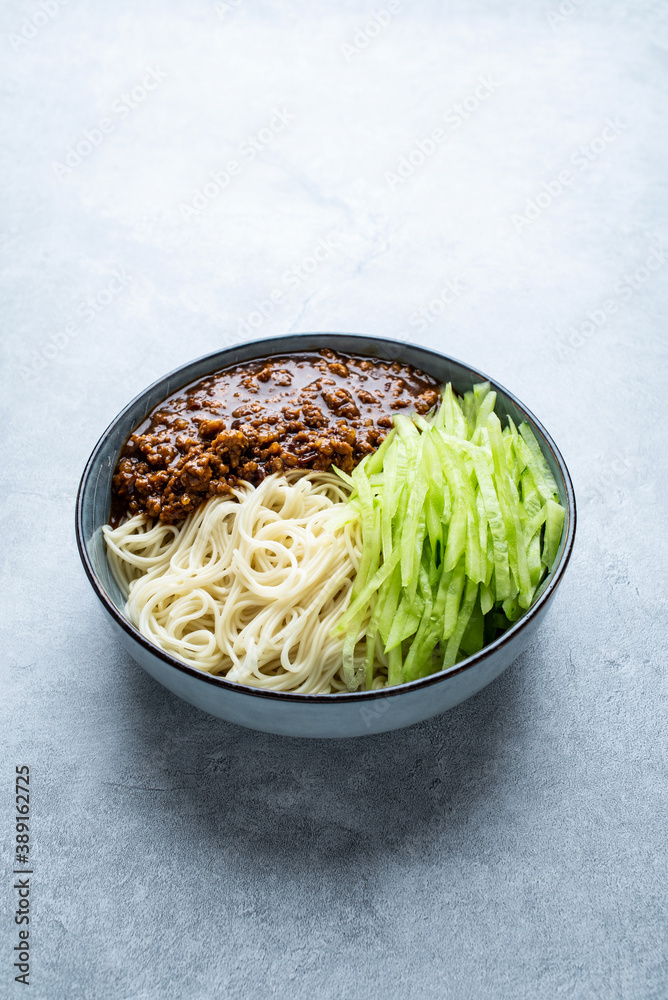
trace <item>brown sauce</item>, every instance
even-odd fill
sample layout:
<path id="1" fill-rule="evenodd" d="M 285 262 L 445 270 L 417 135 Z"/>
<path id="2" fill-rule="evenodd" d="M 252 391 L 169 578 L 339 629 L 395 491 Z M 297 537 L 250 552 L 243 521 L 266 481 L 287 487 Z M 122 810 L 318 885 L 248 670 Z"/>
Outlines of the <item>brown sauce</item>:
<path id="1" fill-rule="evenodd" d="M 226 368 L 181 390 L 158 405 L 129 438 L 121 452 L 113 479 L 111 521 L 115 527 L 127 517 L 143 512 L 166 523 L 177 523 L 211 496 L 228 494 L 239 479 L 258 484 L 268 475 L 294 468 L 328 470 L 334 465 L 348 472 L 380 444 L 392 426 L 392 415 L 403 410 L 425 413 L 438 403 L 439 385 L 435 379 L 410 365 L 369 358 L 347 357 L 328 350 L 289 356 L 271 356 Z"/>

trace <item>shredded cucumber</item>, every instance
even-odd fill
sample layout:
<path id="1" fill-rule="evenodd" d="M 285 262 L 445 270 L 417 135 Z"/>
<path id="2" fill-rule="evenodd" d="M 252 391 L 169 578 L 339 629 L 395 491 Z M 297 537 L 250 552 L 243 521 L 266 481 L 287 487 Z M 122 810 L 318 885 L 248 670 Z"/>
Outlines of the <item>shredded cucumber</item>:
<path id="1" fill-rule="evenodd" d="M 346 479 L 353 491 L 337 524 L 356 519 L 361 526 L 362 554 L 349 605 L 332 632 L 345 635 L 342 673 L 349 689 L 404 683 L 450 667 L 481 649 L 528 610 L 538 587 L 556 559 L 565 517 L 554 478 L 530 426 L 523 422 L 518 429 L 509 417 L 504 427 L 495 411 L 496 393 L 483 382 L 459 397 L 450 383 L 444 388 L 439 409 L 426 416 L 395 416 L 394 428 L 376 452 L 364 459 Z M 356 646 L 366 635 L 366 655 L 356 655 Z"/>

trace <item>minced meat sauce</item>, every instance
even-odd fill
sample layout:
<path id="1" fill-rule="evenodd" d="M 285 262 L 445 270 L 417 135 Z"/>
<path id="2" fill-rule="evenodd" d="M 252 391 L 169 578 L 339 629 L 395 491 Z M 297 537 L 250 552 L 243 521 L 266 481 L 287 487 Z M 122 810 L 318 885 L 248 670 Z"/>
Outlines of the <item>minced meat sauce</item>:
<path id="1" fill-rule="evenodd" d="M 166 523 L 176 523 L 213 495 L 229 495 L 239 479 L 258 485 L 269 474 L 295 469 L 329 470 L 333 464 L 349 473 L 365 455 L 377 449 L 391 427 L 393 414 L 404 409 L 424 414 L 437 404 L 440 386 L 434 378 L 407 364 L 346 356 L 327 350 L 290 356 L 272 356 L 228 367 L 180 391 L 158 405 L 129 438 L 121 452 L 113 480 L 111 522 L 115 527 L 127 517 L 143 512 Z"/>

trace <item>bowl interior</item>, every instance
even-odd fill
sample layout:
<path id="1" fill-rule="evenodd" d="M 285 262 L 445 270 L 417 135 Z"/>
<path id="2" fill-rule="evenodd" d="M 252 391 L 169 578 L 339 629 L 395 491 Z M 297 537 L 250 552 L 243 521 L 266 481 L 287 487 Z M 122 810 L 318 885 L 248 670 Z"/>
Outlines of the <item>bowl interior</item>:
<path id="1" fill-rule="evenodd" d="M 118 415 L 99 440 L 88 462 L 81 481 L 77 506 L 77 530 L 80 549 L 84 565 L 101 598 L 107 599 L 124 618 L 124 600 L 114 580 L 107 560 L 102 530 L 109 518 L 112 476 L 120 450 L 131 432 L 159 402 L 182 387 L 224 367 L 267 355 L 328 348 L 342 352 L 410 363 L 444 382 L 451 381 L 455 389 L 465 392 L 478 382 L 488 379 L 486 375 L 460 362 L 416 345 L 346 334 L 303 334 L 241 344 L 195 360 L 160 379 L 139 395 Z M 571 481 L 563 459 L 549 436 L 537 420 L 508 391 L 489 379 L 497 393 L 496 411 L 503 422 L 509 415 L 517 425 L 525 420 L 530 424 L 539 442 L 558 487 L 560 500 L 566 511 L 560 544 L 554 566 L 539 588 L 533 606 L 560 571 L 566 549 L 572 546 L 575 523 L 575 504 Z M 161 655 L 178 666 L 184 666 L 166 654 Z"/>

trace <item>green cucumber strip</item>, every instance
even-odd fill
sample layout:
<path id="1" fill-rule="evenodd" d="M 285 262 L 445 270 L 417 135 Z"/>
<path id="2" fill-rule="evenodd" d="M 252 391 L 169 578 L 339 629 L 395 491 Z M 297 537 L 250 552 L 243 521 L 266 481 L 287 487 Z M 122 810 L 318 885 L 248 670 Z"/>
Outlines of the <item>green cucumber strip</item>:
<path id="1" fill-rule="evenodd" d="M 460 649 L 467 657 L 477 652 L 483 647 L 484 641 L 484 619 L 479 596 L 474 605 L 470 618 L 464 630 L 460 645 Z"/>
<path id="2" fill-rule="evenodd" d="M 504 459 L 505 451 L 500 422 L 497 416 L 494 412 L 488 417 L 487 425 L 493 457 L 495 482 L 508 542 L 508 555 L 510 568 L 520 593 L 520 603 L 526 608 L 530 602 L 532 593 L 519 514 L 519 499 L 515 485 L 509 473 Z"/>
<path id="3" fill-rule="evenodd" d="M 455 664 L 463 635 L 471 617 L 478 595 L 478 584 L 469 579 L 466 584 L 465 596 L 461 609 L 458 614 L 454 628 L 448 640 L 443 659 L 442 669 L 447 669 Z"/>
<path id="4" fill-rule="evenodd" d="M 542 577 L 544 571 L 544 567 L 541 561 L 540 533 L 536 531 L 527 546 L 527 558 L 532 588 L 534 593 Z"/>
<path id="5" fill-rule="evenodd" d="M 521 489 L 522 503 L 529 520 L 540 511 L 544 504 L 544 501 L 537 489 L 532 475 L 529 469 L 526 467 L 521 476 Z"/>
<path id="6" fill-rule="evenodd" d="M 466 464 L 470 459 L 469 446 L 464 450 L 453 450 L 451 456 L 452 466 L 455 471 L 458 492 L 466 509 L 466 540 L 465 544 L 466 562 L 466 571 L 468 576 L 479 583 L 484 577 L 486 568 L 483 562 L 480 546 L 478 514 L 478 510 L 475 498 L 475 493 Z M 454 567 L 454 562 L 451 566 L 446 559 L 444 568 L 449 569 Z M 471 462 L 471 472 L 475 480 L 474 468 Z"/>
<path id="7" fill-rule="evenodd" d="M 393 438 L 394 447 L 390 448 L 386 454 L 384 463 L 383 472 L 385 481 L 381 509 L 381 530 L 383 559 L 387 560 L 391 553 L 393 545 L 392 530 L 393 505 L 392 501 L 397 491 L 397 475 L 398 471 L 399 443 Z"/>
<path id="8" fill-rule="evenodd" d="M 392 428 L 387 435 L 377 450 L 371 454 L 367 467 L 367 474 L 369 477 L 381 472 L 384 468 L 385 458 L 396 434 L 396 429 Z"/>
<path id="9" fill-rule="evenodd" d="M 519 604 L 517 597 L 513 597 L 503 602 L 502 607 L 507 619 L 511 623 L 519 619 L 523 613 L 522 609 Z"/>
<path id="10" fill-rule="evenodd" d="M 362 503 L 362 517 L 363 539 L 362 555 L 353 586 L 351 598 L 352 602 L 357 595 L 365 586 L 371 573 L 373 573 L 379 562 L 381 547 L 381 527 L 378 519 L 374 517 L 374 508 L 371 498 L 369 504 L 365 509 L 365 502 Z M 362 487 L 363 493 L 366 488 Z"/>
<path id="11" fill-rule="evenodd" d="M 477 530 L 473 494 L 460 455 L 453 449 L 449 449 L 449 444 L 442 434 L 434 433 L 433 440 L 442 463 L 446 481 L 450 483 L 453 495 L 457 499 L 453 509 L 453 514 L 448 527 L 448 535 L 444 561 L 444 567 L 446 571 L 454 568 L 467 545 L 467 541 L 473 530 Z M 471 550 L 473 559 L 477 554 L 478 565 L 480 565 L 480 556 L 471 540 Z"/>
<path id="12" fill-rule="evenodd" d="M 344 482 L 352 488 L 355 486 L 355 482 L 351 476 L 343 470 L 332 464 L 332 471 L 341 478 Z"/>
<path id="13" fill-rule="evenodd" d="M 491 390 L 491 386 L 489 381 L 474 384 L 472 390 L 475 402 L 475 407 L 476 419 L 480 411 L 480 407 Z"/>
<path id="14" fill-rule="evenodd" d="M 462 410 L 458 400 L 454 393 L 451 383 L 448 383 L 443 396 L 442 407 L 444 411 L 444 421 L 443 426 L 447 433 L 460 438 L 465 438 L 466 434 L 466 424 Z"/>
<path id="15" fill-rule="evenodd" d="M 418 577 L 419 585 L 419 594 L 417 599 L 422 602 L 421 616 L 424 618 L 429 618 L 432 611 L 434 599 L 434 593 L 432 585 L 432 580 L 433 574 L 430 574 L 426 560 L 423 559 L 420 564 Z"/>
<path id="16" fill-rule="evenodd" d="M 406 593 L 413 599 L 417 591 L 419 576 L 419 567 L 423 557 L 425 536 L 426 534 L 426 521 L 424 509 L 420 513 L 415 534 L 414 547 L 415 554 L 414 561 L 414 568 L 410 579 L 406 586 Z"/>
<path id="17" fill-rule="evenodd" d="M 543 546 L 542 561 L 548 570 L 551 568 L 556 558 L 557 552 L 561 537 L 565 513 L 564 508 L 550 498 L 547 502 L 547 508 Z"/>
<path id="18" fill-rule="evenodd" d="M 429 577 L 425 567 L 421 563 L 420 570 L 420 591 L 424 599 L 424 608 L 415 637 L 412 642 L 409 653 L 415 649 L 412 667 L 408 666 L 410 671 L 415 671 L 417 676 L 425 676 L 432 671 L 424 669 L 429 659 L 430 662 L 432 651 L 437 641 L 437 635 L 432 643 L 430 637 L 435 630 L 432 620 L 433 598 Z"/>
<path id="19" fill-rule="evenodd" d="M 531 541 L 542 526 L 546 519 L 548 506 L 548 501 L 526 522 L 524 529 L 524 543 L 527 548 Z"/>
<path id="20" fill-rule="evenodd" d="M 467 510 L 462 502 L 458 502 L 454 515 L 448 527 L 448 534 L 443 563 L 445 572 L 454 569 L 466 547 L 468 519 Z"/>
<path id="21" fill-rule="evenodd" d="M 341 509 L 336 509 L 327 522 L 328 530 L 333 531 L 348 523 L 360 519 L 359 509 L 355 506 L 355 500 L 349 499 Z"/>
<path id="22" fill-rule="evenodd" d="M 358 466 L 354 473 L 354 477 L 356 493 L 356 499 L 359 506 L 362 524 L 364 542 L 372 536 L 374 528 L 374 518 L 373 513 L 374 499 L 368 479 L 363 471 L 359 476 L 356 471 L 362 467 Z"/>
<path id="23" fill-rule="evenodd" d="M 515 581 L 514 577 L 511 576 L 511 581 L 510 594 L 508 599 L 512 600 L 518 597 L 519 593 L 519 589 Z"/>
<path id="24" fill-rule="evenodd" d="M 438 632 L 430 623 L 423 620 L 405 658 L 402 673 L 403 682 L 408 682 L 429 675 L 432 671 L 431 666 L 432 653 L 438 642 L 439 638 Z"/>
<path id="25" fill-rule="evenodd" d="M 402 675 L 404 681 L 414 680 L 431 672 L 431 660 L 433 651 L 440 639 L 442 630 L 442 622 L 449 586 L 453 575 L 450 571 L 441 574 L 433 604 L 429 616 L 425 613 L 405 659 Z"/>
<path id="26" fill-rule="evenodd" d="M 527 465 L 531 471 L 537 488 L 546 500 L 558 497 L 558 488 L 544 456 L 529 424 L 524 421 L 520 426 L 519 431 L 522 439 L 526 446 L 528 453 L 525 458 Z"/>
<path id="27" fill-rule="evenodd" d="M 494 605 L 494 598 L 489 588 L 483 582 L 480 587 L 480 605 L 483 616 L 487 615 Z"/>
<path id="28" fill-rule="evenodd" d="M 425 507 L 426 526 L 432 549 L 435 556 L 442 536 L 441 520 L 445 511 L 445 488 L 438 453 L 432 439 L 432 432 L 423 435 L 423 457 L 429 484 Z"/>
<path id="29" fill-rule="evenodd" d="M 489 459 L 485 449 L 472 446 L 471 454 L 491 534 L 494 562 L 495 586 L 496 599 L 503 600 L 510 594 L 510 572 L 508 542 L 505 524 Z"/>
<path id="30" fill-rule="evenodd" d="M 488 524 L 481 492 L 477 487 L 477 480 L 476 483 L 476 503 L 478 518 L 479 546 L 480 552 L 480 583 L 488 581 L 488 572 L 490 576 L 493 566 L 493 560 L 488 565 Z"/>
<path id="31" fill-rule="evenodd" d="M 476 430 L 481 427 L 485 427 L 489 414 L 494 411 L 497 395 L 495 391 L 491 391 L 489 382 L 474 385 L 474 394 L 478 393 L 479 400 L 476 417 Z"/>
<path id="32" fill-rule="evenodd" d="M 478 584 L 484 580 L 486 569 L 486 562 L 483 564 L 483 558 L 480 546 L 479 527 L 476 513 L 472 512 L 474 508 L 469 507 L 468 515 L 467 538 L 465 550 L 467 576 Z"/>
<path id="33" fill-rule="evenodd" d="M 475 429 L 476 415 L 476 403 L 473 390 L 469 390 L 464 394 L 462 406 L 465 422 L 465 436 L 468 441 Z"/>
<path id="34" fill-rule="evenodd" d="M 525 608 L 529 608 L 533 594 L 527 558 L 526 546 L 524 540 L 523 527 L 526 517 L 520 503 L 517 487 L 512 477 L 508 476 L 508 488 L 510 496 L 510 502 L 511 516 L 513 517 L 517 549 L 518 581 L 520 592 L 520 604 Z"/>
<path id="35" fill-rule="evenodd" d="M 392 572 L 399 561 L 400 549 L 395 549 L 387 562 L 381 565 L 352 602 L 332 630 L 333 635 L 345 631 L 350 623 L 361 610 L 362 617 L 369 602 L 384 581 Z"/>
<path id="36" fill-rule="evenodd" d="M 516 488 L 519 482 L 519 474 L 517 471 L 517 465 L 513 439 L 511 435 L 507 433 L 507 427 L 503 433 L 503 445 L 505 456 L 505 465 L 508 477 L 514 484 Z"/>
<path id="37" fill-rule="evenodd" d="M 412 452 L 413 448 L 419 441 L 421 436 L 418 429 L 410 418 L 402 414 L 398 414 L 394 419 L 394 424 L 397 432 L 407 447 Z"/>
<path id="38" fill-rule="evenodd" d="M 417 563 L 421 557 L 422 547 L 420 535 L 421 531 L 420 523 L 424 501 L 427 494 L 428 486 L 427 477 L 419 468 L 422 451 L 421 447 L 416 453 L 417 461 L 416 466 L 412 470 L 412 479 L 406 514 L 400 527 L 401 533 L 401 560 L 402 582 L 404 587 L 409 585 L 417 571 Z M 424 528 L 422 528 L 422 539 L 424 536 Z"/>
<path id="39" fill-rule="evenodd" d="M 411 419 L 417 428 L 424 433 L 424 432 L 428 432 L 431 428 L 432 424 L 421 415 L 416 413 L 413 414 Z"/>
<path id="40" fill-rule="evenodd" d="M 418 611 L 415 603 L 404 599 L 399 606 L 391 627 L 385 646 L 386 653 L 416 633 L 422 619 L 422 612 L 424 608 L 424 601 L 422 601 L 422 608 Z"/>
<path id="41" fill-rule="evenodd" d="M 436 502 L 432 496 L 428 496 L 425 508 L 425 515 L 427 534 L 435 563 L 438 559 L 442 535 L 442 530 L 441 513 Z"/>
<path id="42" fill-rule="evenodd" d="M 343 645 L 342 654 L 342 659 L 343 663 L 342 672 L 343 678 L 349 691 L 354 691 L 360 686 L 361 678 L 359 674 L 355 669 L 354 654 L 366 608 L 362 608 L 355 616 L 352 620 Z"/>
<path id="43" fill-rule="evenodd" d="M 488 588 L 493 589 L 494 594 L 496 595 L 496 583 L 492 584 L 492 580 L 495 575 L 495 569 L 494 550 L 491 529 L 488 524 L 487 553 L 487 570 L 484 581 L 484 582 Z"/>
<path id="44" fill-rule="evenodd" d="M 366 475 L 366 467 L 368 464 L 370 458 L 370 454 L 366 454 L 353 470 L 351 477 L 354 483 L 357 484 L 358 479 Z"/>
<path id="45" fill-rule="evenodd" d="M 401 645 L 393 649 L 388 655 L 388 678 L 387 685 L 390 686 L 401 684 L 403 679 L 403 662 Z"/>
<path id="46" fill-rule="evenodd" d="M 465 569 L 464 562 L 462 559 L 453 571 L 448 587 L 446 597 L 442 623 L 441 624 L 441 637 L 444 641 L 448 639 L 453 632 L 455 628 L 465 581 Z"/>
<path id="47" fill-rule="evenodd" d="M 392 574 L 383 582 L 379 591 L 379 595 L 383 593 L 383 604 L 379 614 L 378 625 L 380 636 L 384 643 L 386 643 L 391 629 L 401 595 L 401 578 L 400 567 L 396 566 Z"/>
<path id="48" fill-rule="evenodd" d="M 366 651 L 365 674 L 365 690 L 372 690 L 373 675 L 376 647 L 377 624 L 373 618 L 367 627 L 366 636 Z"/>

